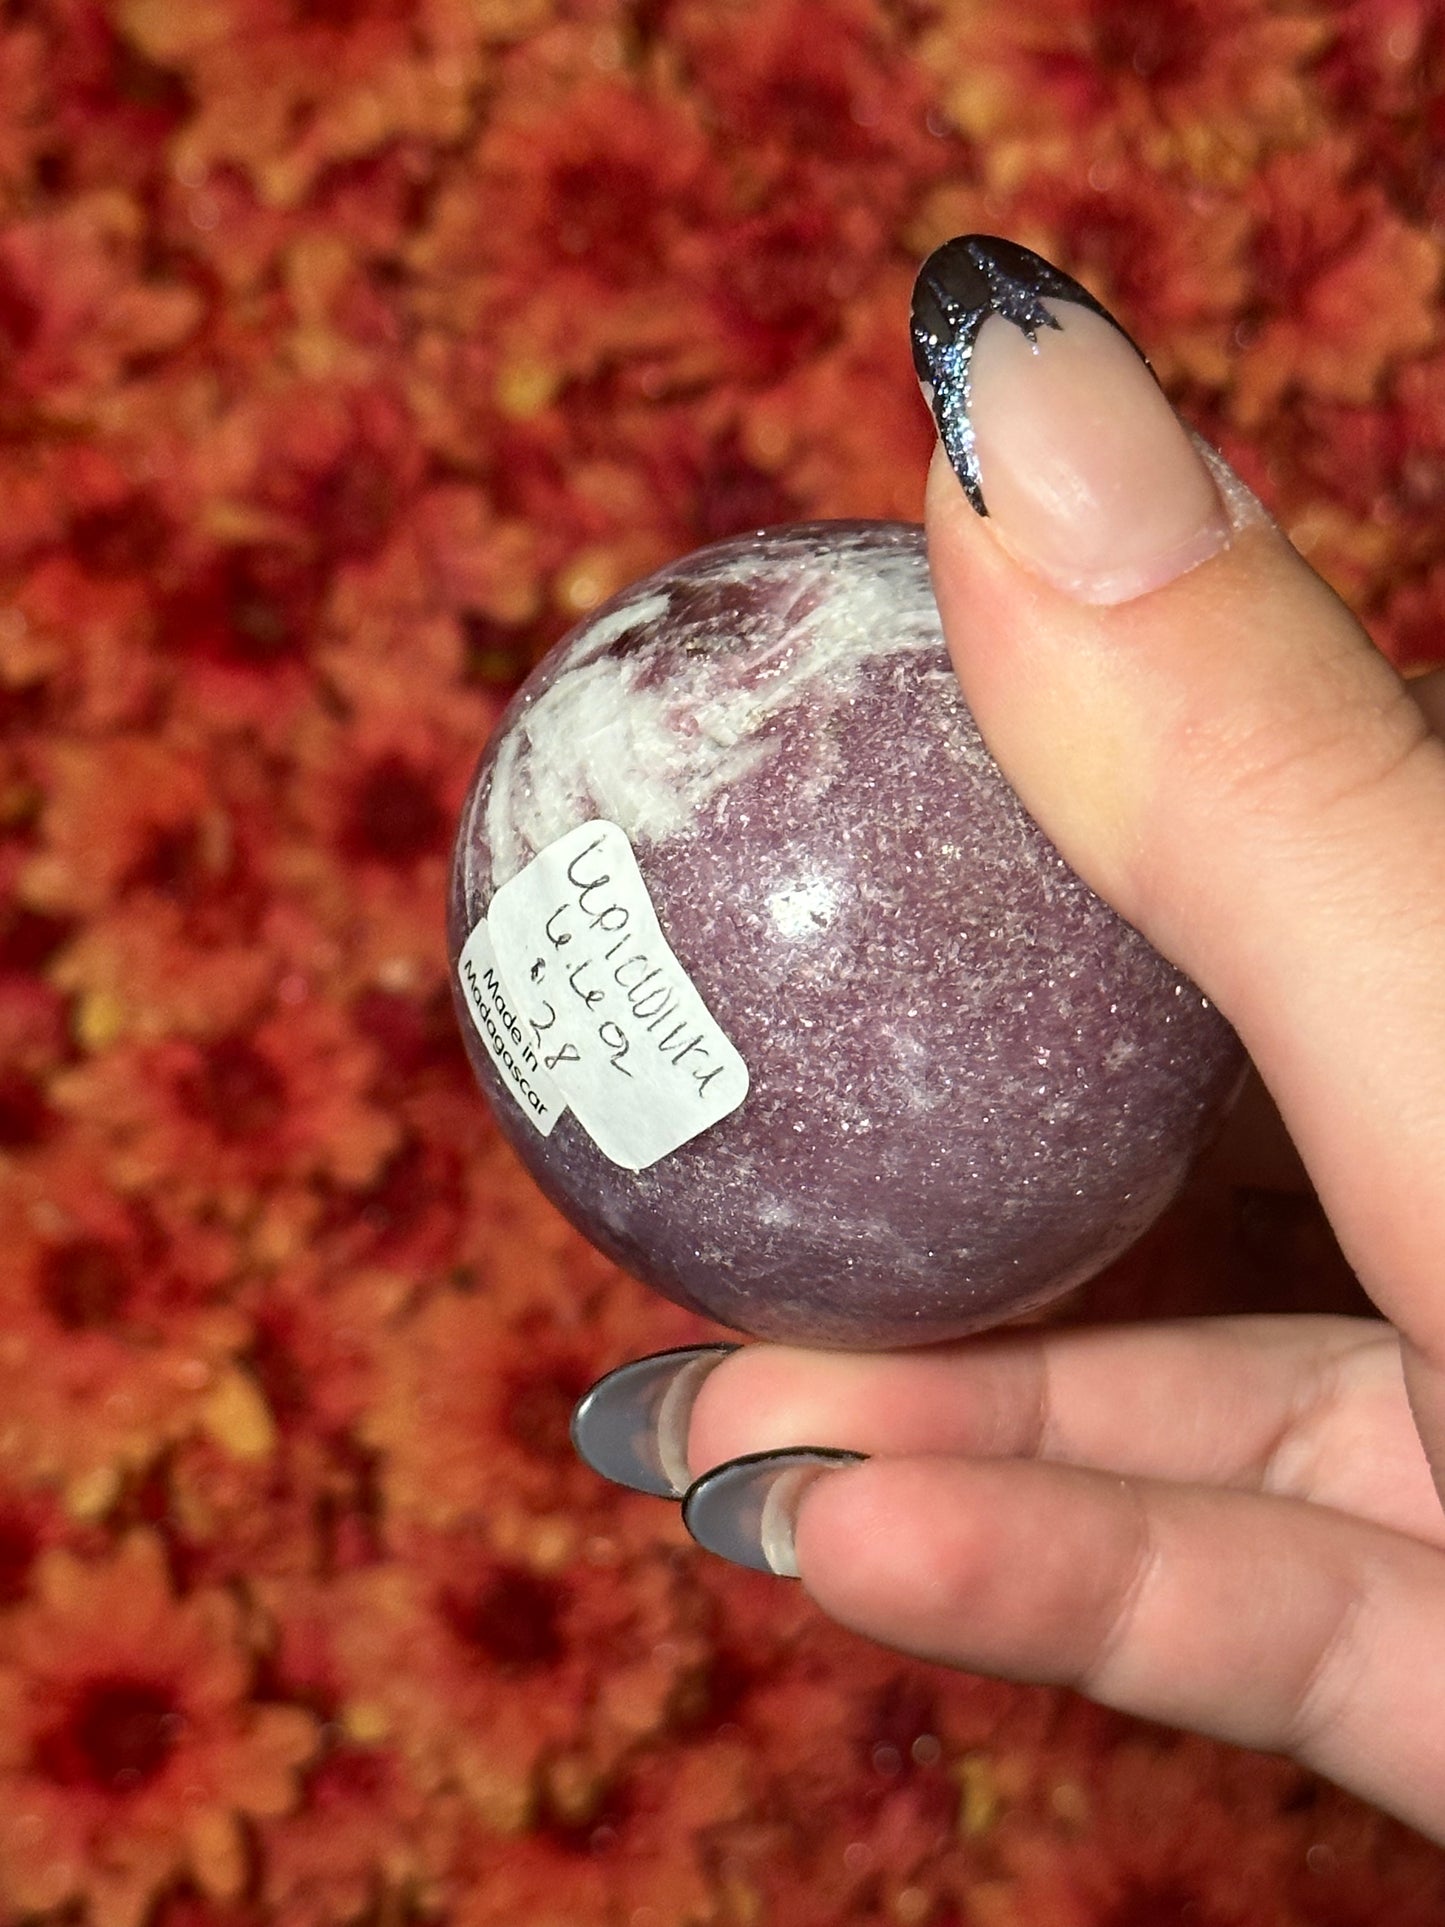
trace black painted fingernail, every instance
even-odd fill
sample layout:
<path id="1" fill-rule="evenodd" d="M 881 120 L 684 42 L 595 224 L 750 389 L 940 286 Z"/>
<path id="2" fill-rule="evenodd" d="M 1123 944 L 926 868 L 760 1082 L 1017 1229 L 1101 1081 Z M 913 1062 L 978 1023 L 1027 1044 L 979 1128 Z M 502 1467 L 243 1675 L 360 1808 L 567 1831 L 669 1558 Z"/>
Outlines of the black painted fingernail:
<path id="1" fill-rule="evenodd" d="M 1077 602 L 1115 604 L 1155 591 L 1227 547 L 1232 527 L 1211 471 L 1130 337 L 1084 287 L 1027 249 L 993 237 L 965 236 L 935 251 L 919 274 L 912 313 L 915 360 L 949 458 L 975 511 L 989 516 L 993 535 L 1010 556 Z"/>
<path id="2" fill-rule="evenodd" d="M 911 324 L 914 364 L 950 461 L 977 513 L 987 515 L 975 450 L 972 417 L 971 365 L 975 341 L 986 319 L 995 314 L 1014 324 L 1032 344 L 1041 330 L 1057 329 L 1060 324 L 1044 305 L 1045 298 L 1077 304 L 1104 318 L 1130 340 L 1113 316 L 1075 279 L 1026 247 L 997 236 L 972 234 L 954 238 L 936 249 L 921 266 L 914 288 Z"/>
<path id="3" fill-rule="evenodd" d="M 683 1522 L 702 1548 L 744 1567 L 787 1577 L 799 1576 L 794 1541 L 798 1508 L 806 1488 L 830 1471 L 862 1462 L 867 1455 L 828 1448 L 802 1448 L 753 1454 L 725 1462 L 698 1478 L 683 1499 Z"/>
<path id="4" fill-rule="evenodd" d="M 691 1481 L 685 1455 L 691 1410 L 705 1376 L 740 1346 L 729 1342 L 676 1349 L 630 1361 L 603 1377 L 582 1396 L 572 1414 L 571 1437 L 576 1451 L 592 1469 L 611 1481 L 654 1496 L 681 1497 Z"/>

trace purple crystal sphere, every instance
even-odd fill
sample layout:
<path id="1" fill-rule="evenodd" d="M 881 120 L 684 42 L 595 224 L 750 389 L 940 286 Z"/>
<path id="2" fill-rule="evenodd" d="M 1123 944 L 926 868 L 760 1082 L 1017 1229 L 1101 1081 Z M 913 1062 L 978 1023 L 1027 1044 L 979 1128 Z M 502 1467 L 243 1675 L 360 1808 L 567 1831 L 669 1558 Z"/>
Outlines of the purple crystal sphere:
<path id="1" fill-rule="evenodd" d="M 985 748 L 948 663 L 919 528 L 903 524 L 839 522 L 780 528 L 700 550 L 624 591 L 562 640 L 521 689 L 483 755 L 459 828 L 449 917 L 454 964 L 497 891 L 551 845 L 594 819 L 618 824 L 630 842 L 668 947 L 746 1066 L 747 1094 L 732 1112 L 639 1171 L 614 1163 L 568 1108 L 543 1135 L 487 1051 L 454 971 L 459 1018 L 473 1064 L 504 1132 L 549 1198 L 605 1253 L 667 1296 L 744 1333 L 822 1346 L 884 1348 L 956 1338 L 1034 1309 L 1089 1277 L 1137 1238 L 1170 1200 L 1239 1084 L 1244 1055 L 1230 1027 L 1197 989 L 1084 885 L 1027 814 Z"/>

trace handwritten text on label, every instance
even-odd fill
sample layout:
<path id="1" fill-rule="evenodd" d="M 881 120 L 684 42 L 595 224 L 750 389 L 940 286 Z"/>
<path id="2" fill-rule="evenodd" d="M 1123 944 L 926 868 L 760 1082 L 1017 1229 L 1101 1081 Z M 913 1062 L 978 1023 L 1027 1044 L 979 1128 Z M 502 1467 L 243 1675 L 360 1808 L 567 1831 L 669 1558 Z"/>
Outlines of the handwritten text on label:
<path id="1" fill-rule="evenodd" d="M 747 1094 L 748 1070 L 666 942 L 629 841 L 618 825 L 599 819 L 580 826 L 545 849 L 495 894 L 486 919 L 501 980 L 537 1059 L 606 1157 L 627 1169 L 642 1170 L 732 1112 Z"/>

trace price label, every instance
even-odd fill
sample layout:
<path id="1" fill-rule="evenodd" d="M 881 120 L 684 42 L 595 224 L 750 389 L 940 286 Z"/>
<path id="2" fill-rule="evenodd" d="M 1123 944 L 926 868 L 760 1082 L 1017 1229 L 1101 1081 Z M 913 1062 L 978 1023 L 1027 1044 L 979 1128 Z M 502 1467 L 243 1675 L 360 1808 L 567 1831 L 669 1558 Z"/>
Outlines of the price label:
<path id="1" fill-rule="evenodd" d="M 626 833 L 614 823 L 598 819 L 580 826 L 544 849 L 492 898 L 485 924 L 497 990 L 521 1038 L 504 1029 L 513 1062 L 525 1073 L 532 1095 L 523 1092 L 517 1074 L 498 1064 L 512 1091 L 539 1129 L 550 1130 L 538 1092 L 553 1089 L 611 1161 L 630 1170 L 644 1170 L 735 1110 L 748 1092 L 748 1069 L 667 943 Z"/>
<path id="2" fill-rule="evenodd" d="M 529 1030 L 524 1028 L 503 983 L 485 918 L 473 929 L 459 957 L 458 970 L 467 1005 L 479 1035 L 501 1077 L 534 1126 L 547 1136 L 566 1107 L 565 1098 L 543 1066 L 541 1054 Z"/>

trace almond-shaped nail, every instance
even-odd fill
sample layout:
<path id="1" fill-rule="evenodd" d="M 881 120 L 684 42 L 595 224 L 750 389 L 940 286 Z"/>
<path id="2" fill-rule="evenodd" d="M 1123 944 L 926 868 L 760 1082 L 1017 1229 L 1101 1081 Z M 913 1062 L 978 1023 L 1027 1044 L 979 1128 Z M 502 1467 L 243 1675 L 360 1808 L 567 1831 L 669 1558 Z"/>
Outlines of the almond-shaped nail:
<path id="1" fill-rule="evenodd" d="M 1228 545 L 1232 528 L 1211 474 L 1138 349 L 1117 322 L 1078 282 L 1026 248 L 997 237 L 971 234 L 946 243 L 924 262 L 915 287 L 912 322 L 915 365 L 946 452 L 974 508 L 987 518 L 1013 557 L 1077 601 L 1102 605 L 1128 601 L 1178 577 Z"/>
<path id="2" fill-rule="evenodd" d="M 692 1479 L 685 1456 L 691 1411 L 704 1378 L 739 1346 L 719 1343 L 676 1349 L 627 1362 L 597 1381 L 580 1399 L 572 1414 L 571 1437 L 575 1450 L 592 1469 L 613 1482 L 653 1496 L 682 1497 Z"/>
<path id="3" fill-rule="evenodd" d="M 700 1477 L 687 1492 L 682 1509 L 683 1522 L 703 1549 L 751 1569 L 794 1578 L 799 1576 L 795 1545 L 797 1515 L 803 1494 L 816 1480 L 831 1471 L 864 1461 L 865 1454 L 828 1448 L 801 1448 L 750 1454 L 721 1464 Z"/>

